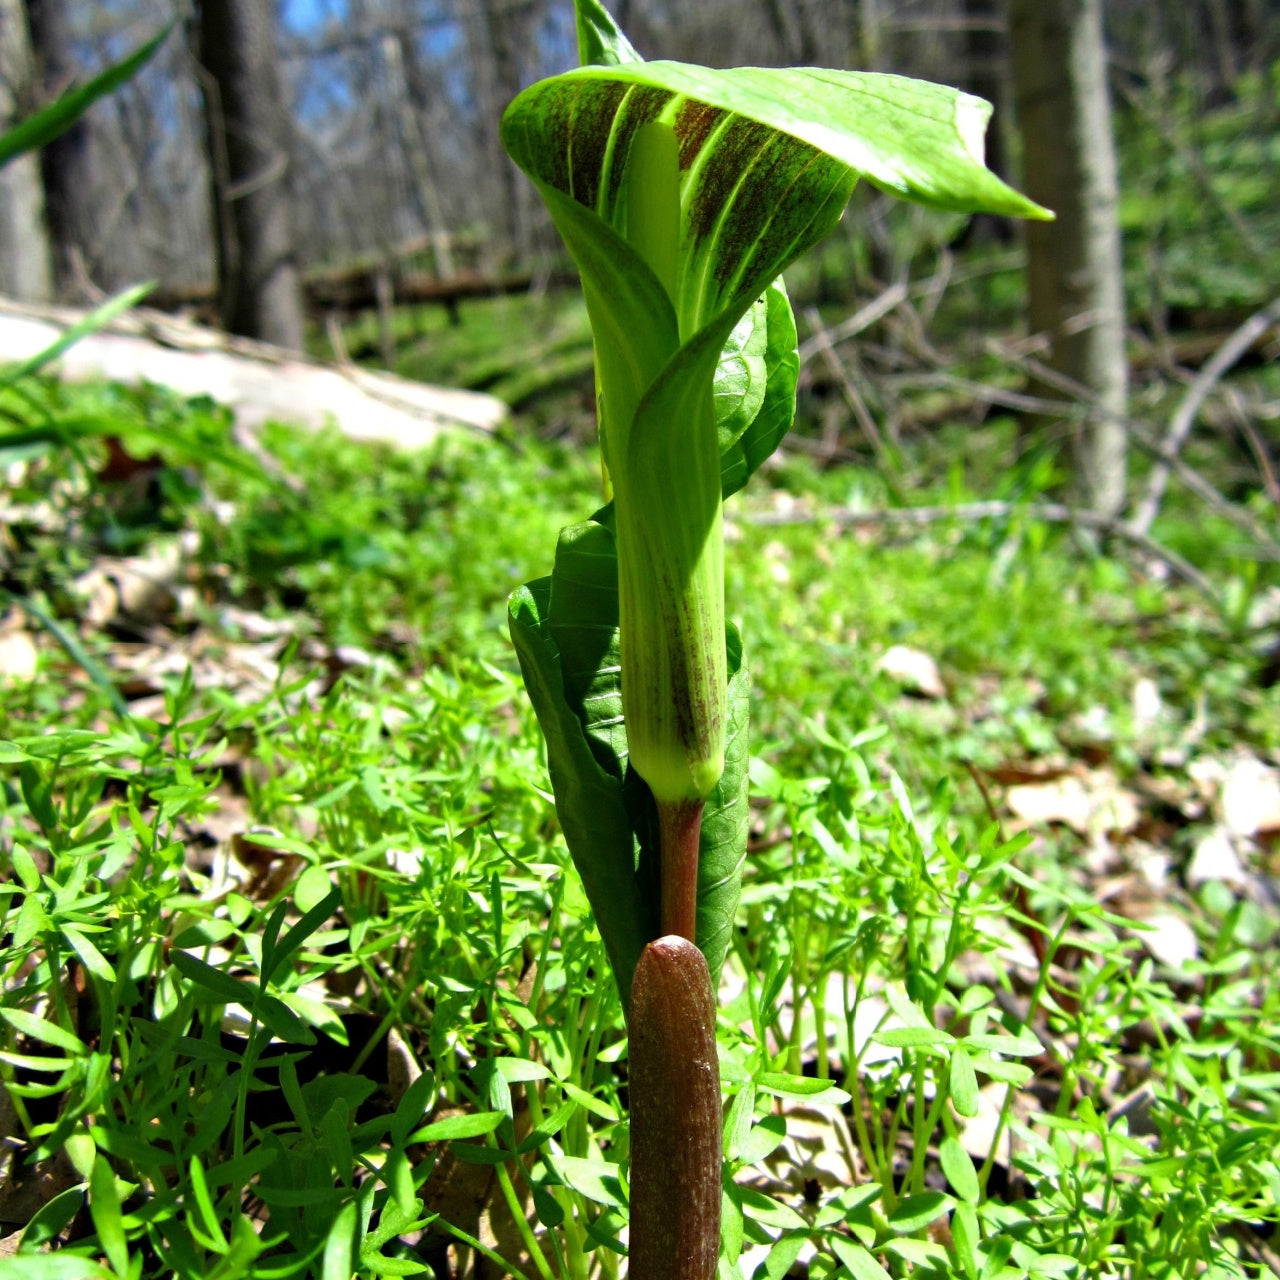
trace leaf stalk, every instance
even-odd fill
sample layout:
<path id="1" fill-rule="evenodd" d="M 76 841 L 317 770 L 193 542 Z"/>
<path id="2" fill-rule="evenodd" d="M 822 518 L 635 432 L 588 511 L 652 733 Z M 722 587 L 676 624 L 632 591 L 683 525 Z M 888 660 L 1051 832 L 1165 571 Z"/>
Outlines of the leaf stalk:
<path id="1" fill-rule="evenodd" d="M 664 935 L 674 935 L 696 943 L 696 919 L 699 852 L 702 817 L 705 802 L 701 799 L 657 802 L 660 845 L 661 928 Z"/>

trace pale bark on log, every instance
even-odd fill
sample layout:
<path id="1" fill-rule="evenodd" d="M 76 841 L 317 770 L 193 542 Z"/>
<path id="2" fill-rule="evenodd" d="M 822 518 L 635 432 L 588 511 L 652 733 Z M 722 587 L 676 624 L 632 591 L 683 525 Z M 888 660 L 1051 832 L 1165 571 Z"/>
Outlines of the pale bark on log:
<path id="1" fill-rule="evenodd" d="M 387 443 L 404 449 L 428 446 L 442 431 L 470 429 L 487 433 L 496 430 L 507 418 L 506 406 L 493 397 L 470 391 L 439 388 L 352 366 L 337 368 L 258 342 L 231 336 L 152 311 L 136 310 L 111 323 L 108 329 L 80 340 L 57 362 L 56 371 L 71 381 L 102 380 L 163 385 L 185 396 L 209 396 L 231 407 L 240 426 L 254 428 L 269 420 L 320 430 L 331 424 L 351 438 Z M 86 313 L 74 309 L 24 305 L 0 298 L 0 364 L 29 360 L 48 347 Z"/>

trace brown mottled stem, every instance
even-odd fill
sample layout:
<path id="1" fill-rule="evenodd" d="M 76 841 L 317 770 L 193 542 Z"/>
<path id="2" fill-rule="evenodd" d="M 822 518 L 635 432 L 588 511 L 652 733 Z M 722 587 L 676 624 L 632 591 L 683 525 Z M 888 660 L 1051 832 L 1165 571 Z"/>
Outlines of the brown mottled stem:
<path id="1" fill-rule="evenodd" d="M 715 1031 L 715 1002 L 708 966 L 700 950 L 684 937 L 666 936 L 647 945 L 636 968 L 631 995 L 629 1082 L 631 1121 L 631 1218 L 629 1251 L 631 1280 L 715 1280 L 720 1240 L 722 1114 Z"/>
<path id="2" fill-rule="evenodd" d="M 704 800 L 698 799 L 669 802 L 657 801 L 660 838 L 661 926 L 664 935 L 675 935 L 696 943 L 696 917 L 699 846 Z"/>

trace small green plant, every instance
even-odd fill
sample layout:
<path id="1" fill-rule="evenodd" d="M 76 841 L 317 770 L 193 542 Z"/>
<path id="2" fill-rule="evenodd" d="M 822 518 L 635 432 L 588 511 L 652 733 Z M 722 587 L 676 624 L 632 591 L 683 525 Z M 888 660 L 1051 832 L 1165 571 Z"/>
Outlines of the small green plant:
<path id="1" fill-rule="evenodd" d="M 604 937 L 629 1019 L 632 1061 L 631 1261 L 636 1280 L 710 1277 L 719 1257 L 720 1109 L 712 978 L 723 964 L 737 902 L 746 841 L 747 677 L 740 640 L 725 621 L 723 506 L 777 446 L 793 418 L 797 367 L 795 325 L 779 273 L 836 225 L 859 178 L 906 198 L 947 209 L 1047 216 L 988 172 L 980 159 L 987 104 L 953 90 L 896 77 L 812 69 L 715 71 L 674 62 L 643 62 L 596 0 L 577 0 L 580 69 L 532 85 L 507 108 L 502 127 L 503 144 L 536 184 L 579 270 L 593 332 L 606 507 L 561 534 L 553 573 L 513 595 L 510 628 L 545 737 L 559 816 Z"/>

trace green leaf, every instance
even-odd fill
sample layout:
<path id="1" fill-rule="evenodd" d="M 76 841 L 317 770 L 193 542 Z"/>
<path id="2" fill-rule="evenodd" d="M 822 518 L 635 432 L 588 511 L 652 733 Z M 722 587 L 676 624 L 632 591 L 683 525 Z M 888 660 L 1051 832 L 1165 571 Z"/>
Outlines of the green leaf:
<path id="1" fill-rule="evenodd" d="M 753 1126 L 740 1144 L 737 1155 L 744 1165 L 754 1165 L 763 1160 L 777 1148 L 785 1139 L 787 1135 L 786 1117 L 781 1115 L 765 1115 Z"/>
<path id="2" fill-rule="evenodd" d="M 754 1273 L 756 1280 L 781 1280 L 790 1273 L 792 1267 L 807 1241 L 807 1233 L 800 1232 L 792 1235 L 785 1235 L 773 1245 L 765 1261 Z"/>
<path id="3" fill-rule="evenodd" d="M 980 1263 L 979 1246 L 981 1235 L 977 1213 L 972 1204 L 963 1203 L 956 1206 L 951 1219 L 952 1240 L 956 1255 L 965 1275 L 973 1280 L 980 1274 Z"/>
<path id="4" fill-rule="evenodd" d="M 87 971 L 104 982 L 113 983 L 115 979 L 114 969 L 95 945 L 78 929 L 70 925 L 61 925 L 61 932 L 76 954 Z"/>
<path id="5" fill-rule="evenodd" d="M 265 947 L 262 962 L 261 982 L 265 986 L 278 972 L 287 959 L 314 933 L 330 918 L 341 902 L 341 891 L 336 887 L 331 887 L 284 935 L 277 945 L 272 946 L 269 951 Z"/>
<path id="6" fill-rule="evenodd" d="M 0 167 L 24 152 L 41 147 L 67 130 L 98 99 L 109 94 L 132 78 L 156 52 L 167 37 L 171 28 L 167 26 L 161 32 L 120 62 L 112 66 L 83 85 L 65 94 L 0 137 Z"/>
<path id="7" fill-rule="evenodd" d="M 213 995 L 222 1003 L 240 1004 L 247 1009 L 252 1006 L 256 993 L 252 986 L 212 966 L 186 952 L 175 950 L 170 953 L 171 962 L 185 978 Z"/>
<path id="8" fill-rule="evenodd" d="M 889 1215 L 889 1224 L 894 1231 L 905 1234 L 920 1231 L 948 1212 L 956 1203 L 952 1197 L 938 1192 L 927 1192 L 901 1200 Z"/>
<path id="9" fill-rule="evenodd" d="M 86 1185 L 80 1184 L 69 1187 L 45 1202 L 27 1222 L 22 1233 L 22 1245 L 25 1250 L 34 1250 L 57 1238 L 84 1206 Z M 5 1261 L 5 1280 L 14 1275 L 34 1277 L 45 1275 L 38 1268 L 39 1263 L 78 1262 L 91 1269 L 72 1273 L 48 1272 L 49 1280 L 55 1280 L 61 1274 L 87 1277 L 110 1276 L 106 1269 L 91 1263 L 86 1259 L 73 1259 L 64 1254 L 52 1255 L 36 1255 L 28 1252 Z M 37 1264 L 23 1272 L 17 1264 Z"/>
<path id="10" fill-rule="evenodd" d="M 103 328 L 119 315 L 133 307 L 155 287 L 153 282 L 131 286 L 117 293 L 67 329 L 50 345 L 0 376 L 0 388 L 8 387 L 33 374 L 54 361 L 83 338 Z M 0 436 L 0 442 L 12 442 L 16 436 Z M 0 138 L 0 150 L 4 142 Z"/>
<path id="11" fill-rule="evenodd" d="M 658 932 L 653 872 L 657 858 L 656 818 L 651 797 L 633 772 L 628 772 L 617 629 L 617 559 L 613 535 L 605 524 L 593 521 L 562 531 L 552 578 L 528 584 L 513 595 L 509 609 L 512 635 L 525 680 L 548 745 L 548 761 L 561 825 L 609 954 L 625 1007 L 629 1004 L 631 978 L 641 950 Z M 735 631 L 727 640 L 729 717 L 724 771 L 704 806 L 700 853 L 697 940 L 714 975 L 723 967 L 738 899 L 749 817 L 747 802 L 747 755 L 748 679 Z"/>
<path id="12" fill-rule="evenodd" d="M 79 1038 L 57 1025 L 28 1012 L 16 1009 L 0 1008 L 0 1017 L 23 1035 L 79 1055 L 88 1054 L 88 1049 Z"/>
<path id="13" fill-rule="evenodd" d="M 337 1214 L 325 1240 L 320 1271 L 320 1280 L 350 1280 L 355 1268 L 358 1227 L 357 1206 L 354 1201 L 348 1201 Z"/>
<path id="14" fill-rule="evenodd" d="M 713 392 L 718 441 L 723 466 L 723 457 L 757 417 L 764 403 L 767 374 L 767 303 L 764 296 L 751 305 L 733 329 L 721 351 L 714 377 Z"/>
<path id="15" fill-rule="evenodd" d="M 129 1275 L 129 1252 L 122 1219 L 120 1202 L 114 1173 L 107 1158 L 100 1154 L 94 1163 L 89 1182 L 89 1204 L 90 1212 L 102 1249 L 115 1273 L 122 1280 Z"/>
<path id="16" fill-rule="evenodd" d="M 770 191 L 786 190 L 778 170 L 788 152 L 803 146 L 808 168 L 824 157 L 891 194 L 948 211 L 988 211 L 1018 217 L 1044 217 L 1044 210 L 1006 186 L 984 166 L 982 141 L 991 105 L 957 90 L 895 75 L 811 68 L 735 68 L 721 71 L 684 63 L 656 61 L 582 67 L 533 85 L 514 100 L 503 119 L 503 138 L 514 159 L 533 176 L 543 178 L 558 163 L 564 189 L 585 203 L 611 210 L 630 138 L 643 120 L 663 117 L 672 123 L 682 144 L 681 168 L 690 173 L 687 206 L 697 190 L 725 197 L 754 168 L 745 194 L 774 207 L 759 179 L 768 177 Z M 608 145 L 591 145 L 569 159 L 569 140 L 582 141 L 587 117 L 593 134 L 609 124 Z M 525 140 L 536 132 L 543 141 L 531 148 Z"/>
<path id="17" fill-rule="evenodd" d="M 831 1236 L 830 1241 L 832 1250 L 841 1263 L 850 1273 L 854 1280 L 890 1280 L 889 1274 L 866 1249 L 860 1245 L 838 1236 Z"/>
<path id="18" fill-rule="evenodd" d="M 971 1159 L 956 1137 L 948 1136 L 940 1145 L 939 1158 L 942 1169 L 954 1191 L 961 1200 L 975 1205 L 980 1197 L 980 1185 Z"/>
<path id="19" fill-rule="evenodd" d="M 783 1073 L 768 1072 L 755 1077 L 759 1089 L 779 1097 L 803 1099 L 813 1105 L 833 1105 L 842 1106 L 850 1100 L 848 1092 L 837 1087 L 829 1080 Z"/>
<path id="20" fill-rule="evenodd" d="M 91 1259 L 63 1254 L 49 1255 L 22 1254 L 4 1260 L 4 1280 L 111 1280 L 112 1273 Z"/>
<path id="21" fill-rule="evenodd" d="M 544 1159 L 564 1183 L 590 1200 L 613 1208 L 626 1209 L 626 1199 L 622 1189 L 618 1166 L 599 1159 L 546 1155 Z"/>
<path id="22" fill-rule="evenodd" d="M 460 1115 L 430 1123 L 414 1133 L 407 1141 L 418 1142 L 434 1142 L 483 1136 L 495 1131 L 506 1117 L 501 1111 L 486 1112 Z"/>
<path id="23" fill-rule="evenodd" d="M 979 1102 L 977 1081 L 972 1061 L 963 1045 L 957 1045 L 952 1053 L 950 1061 L 949 1090 L 951 1099 L 957 1113 L 961 1116 L 969 1118 L 977 1115 Z"/>
<path id="24" fill-rule="evenodd" d="M 763 373 L 764 381 L 756 412 L 744 429 L 735 436 L 731 427 L 727 431 L 720 413 L 720 384 L 726 364 L 726 355 L 722 354 L 717 376 L 717 422 L 721 455 L 721 480 L 723 497 L 727 498 L 742 488 L 759 467 L 776 449 L 790 428 L 794 418 L 799 365 L 796 324 L 783 282 L 779 276 L 768 288 L 762 300 L 753 305 L 748 315 L 753 326 L 759 328 L 763 319 L 765 339 L 763 358 L 759 366 L 751 365 L 751 372 L 758 377 Z M 732 336 L 724 351 L 730 352 Z"/>
<path id="25" fill-rule="evenodd" d="M 946 1045 L 954 1042 L 954 1038 L 947 1032 L 937 1028 L 908 1026 L 884 1029 L 875 1033 L 872 1038 L 877 1043 L 888 1047 L 917 1048 Z"/>
<path id="26" fill-rule="evenodd" d="M 514 593 L 509 604 L 509 624 L 525 684 L 547 743 L 549 770 L 561 827 L 601 933 L 625 1008 L 629 1005 L 631 979 L 642 948 L 658 932 L 654 900 L 642 894 L 636 877 L 637 844 L 628 820 L 621 779 L 602 768 L 579 718 L 567 698 L 560 652 L 550 631 L 551 578 L 529 583 Z"/>
<path id="27" fill-rule="evenodd" d="M 599 0 L 575 0 L 576 21 L 578 37 L 579 61 L 583 64 L 614 65 L 625 62 L 641 61 L 639 56 Z"/>

